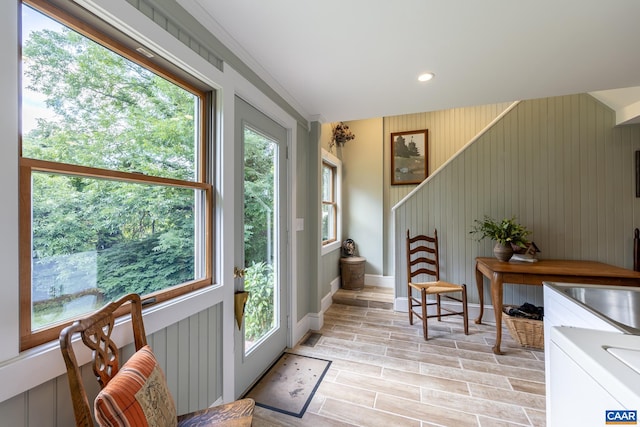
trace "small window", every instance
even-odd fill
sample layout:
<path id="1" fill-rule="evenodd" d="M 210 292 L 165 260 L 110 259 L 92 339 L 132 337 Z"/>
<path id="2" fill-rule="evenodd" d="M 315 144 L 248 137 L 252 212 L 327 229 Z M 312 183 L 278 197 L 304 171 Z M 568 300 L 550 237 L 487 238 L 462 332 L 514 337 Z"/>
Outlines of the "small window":
<path id="1" fill-rule="evenodd" d="M 22 115 L 20 173 L 20 227 L 21 245 L 20 314 L 21 346 L 23 350 L 56 338 L 64 324 L 132 291 L 159 302 L 212 283 L 212 187 L 208 162 L 211 142 L 207 139 L 212 95 L 167 71 L 75 18 L 39 0 L 30 0 L 22 5 L 22 63 L 21 107 Z"/>
<path id="2" fill-rule="evenodd" d="M 336 167 L 328 163 L 323 161 L 322 168 L 322 238 L 323 244 L 331 243 L 337 240 L 337 204 L 335 194 L 336 196 Z"/>
<path id="3" fill-rule="evenodd" d="M 326 248 L 333 243 L 339 243 L 341 229 L 340 224 L 340 215 L 339 215 L 340 201 L 341 161 L 323 149 L 322 170 L 322 186 L 321 209 L 321 219 L 322 225 L 321 230 L 321 234 L 323 248 Z"/>

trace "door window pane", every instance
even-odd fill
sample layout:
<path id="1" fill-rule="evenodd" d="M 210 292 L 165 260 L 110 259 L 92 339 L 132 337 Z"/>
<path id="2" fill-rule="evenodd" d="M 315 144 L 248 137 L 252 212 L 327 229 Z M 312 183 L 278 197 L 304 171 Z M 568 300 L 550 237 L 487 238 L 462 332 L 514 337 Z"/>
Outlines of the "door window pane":
<path id="1" fill-rule="evenodd" d="M 278 147 L 277 143 L 249 128 L 244 128 L 244 250 L 245 268 L 244 289 L 250 293 L 245 310 L 245 353 L 249 351 L 277 327 L 277 273 L 276 269 L 278 253 L 276 243 L 278 219 L 277 188 L 277 159 Z"/>

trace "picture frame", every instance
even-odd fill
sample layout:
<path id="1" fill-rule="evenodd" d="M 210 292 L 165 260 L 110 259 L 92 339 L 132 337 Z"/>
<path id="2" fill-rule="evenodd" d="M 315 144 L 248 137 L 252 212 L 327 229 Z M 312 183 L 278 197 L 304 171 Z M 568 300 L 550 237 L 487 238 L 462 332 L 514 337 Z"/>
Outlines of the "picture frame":
<path id="1" fill-rule="evenodd" d="M 418 184 L 425 180 L 428 176 L 428 129 L 417 130 L 391 133 L 391 185 L 403 185 Z"/>

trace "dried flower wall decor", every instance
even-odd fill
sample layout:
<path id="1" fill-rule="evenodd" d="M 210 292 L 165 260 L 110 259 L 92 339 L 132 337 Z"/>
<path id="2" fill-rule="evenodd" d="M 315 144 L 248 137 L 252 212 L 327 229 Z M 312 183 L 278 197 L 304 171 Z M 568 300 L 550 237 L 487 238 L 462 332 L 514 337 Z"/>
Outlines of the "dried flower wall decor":
<path id="1" fill-rule="evenodd" d="M 354 139 L 355 135 L 350 130 L 348 125 L 344 124 L 343 122 L 339 122 L 339 123 L 332 126 L 332 136 L 329 145 L 330 150 L 335 146 L 343 146 L 346 142 Z"/>

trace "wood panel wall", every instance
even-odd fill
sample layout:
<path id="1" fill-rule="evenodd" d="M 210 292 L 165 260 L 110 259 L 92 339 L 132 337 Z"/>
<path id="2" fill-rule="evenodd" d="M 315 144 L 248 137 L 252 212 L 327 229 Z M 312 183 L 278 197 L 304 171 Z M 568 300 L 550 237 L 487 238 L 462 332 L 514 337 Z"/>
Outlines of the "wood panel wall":
<path id="1" fill-rule="evenodd" d="M 640 199 L 635 198 L 635 176 L 634 153 L 640 149 L 640 125 L 615 127 L 615 113 L 587 94 L 522 101 L 475 142 L 457 155 L 410 198 L 395 208 L 393 232 L 396 267 L 405 264 L 404 237 L 407 229 L 425 232 L 437 227 L 441 242 L 442 273 L 444 280 L 469 284 L 470 302 L 478 302 L 474 273 L 474 259 L 478 256 L 492 256 L 493 241 L 475 242 L 469 234 L 474 219 L 489 215 L 496 218 L 516 216 L 520 222 L 533 231 L 532 238 L 541 249 L 540 258 L 554 258 L 595 260 L 627 268 L 633 268 L 633 230 L 640 225 Z M 542 305 L 541 287 L 521 286 L 506 286 L 505 303 L 520 304 L 526 301 Z M 406 296 L 404 268 L 396 268 L 396 296 Z M 393 198 L 402 197 L 399 191 Z"/>
<path id="2" fill-rule="evenodd" d="M 384 228 L 383 239 L 385 251 L 384 260 L 384 276 L 394 276 L 394 241 L 391 209 L 408 194 L 415 189 L 417 185 L 391 185 L 390 161 L 391 151 L 391 133 L 412 130 L 428 129 L 429 149 L 429 174 L 433 173 L 467 144 L 473 138 L 506 109 L 512 103 L 501 103 L 488 105 L 460 108 L 438 111 L 388 117 L 384 118 L 383 131 L 384 162 L 385 168 L 383 172 L 384 176 Z"/>
<path id="3" fill-rule="evenodd" d="M 148 343 L 152 348 L 165 374 L 179 414 L 189 412 L 209 406 L 222 396 L 222 333 L 222 308 L 219 304 L 148 336 Z M 66 427 L 75 425 L 67 377 L 63 375 L 26 392 L 0 403 L 0 425 L 16 427 Z M 98 392 L 98 386 L 90 366 L 84 366 L 82 370 L 91 403 Z M 122 352 L 122 360 L 128 359 L 134 350 L 133 345 L 127 345 Z"/>

